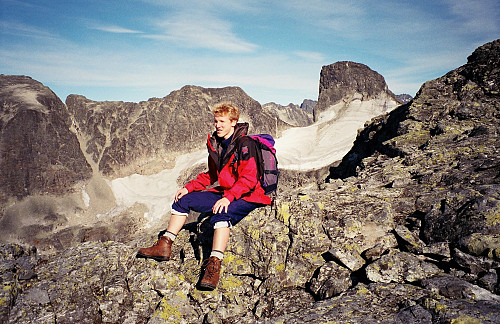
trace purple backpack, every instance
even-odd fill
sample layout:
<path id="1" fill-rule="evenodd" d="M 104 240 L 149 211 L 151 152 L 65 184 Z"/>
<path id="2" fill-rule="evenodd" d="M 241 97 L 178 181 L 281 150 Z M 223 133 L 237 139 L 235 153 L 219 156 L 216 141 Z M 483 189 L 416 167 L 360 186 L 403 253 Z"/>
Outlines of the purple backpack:
<path id="1" fill-rule="evenodd" d="M 244 137 L 253 139 L 258 147 L 256 159 L 257 167 L 257 176 L 266 195 L 276 195 L 279 174 L 278 163 L 276 156 L 276 151 L 274 147 L 275 141 L 271 135 L 267 134 L 259 134 L 257 135 L 248 135 Z M 231 164 L 238 162 L 238 156 L 241 152 L 239 148 L 236 157 Z"/>
<path id="2" fill-rule="evenodd" d="M 258 152 L 257 162 L 258 166 L 258 176 L 262 186 L 266 194 L 269 195 L 276 192 L 278 183 L 279 172 L 278 167 L 278 162 L 276 156 L 276 151 L 274 147 L 275 141 L 271 135 L 267 134 L 259 134 L 257 135 L 249 135 L 249 137 L 256 141 L 259 149 Z"/>

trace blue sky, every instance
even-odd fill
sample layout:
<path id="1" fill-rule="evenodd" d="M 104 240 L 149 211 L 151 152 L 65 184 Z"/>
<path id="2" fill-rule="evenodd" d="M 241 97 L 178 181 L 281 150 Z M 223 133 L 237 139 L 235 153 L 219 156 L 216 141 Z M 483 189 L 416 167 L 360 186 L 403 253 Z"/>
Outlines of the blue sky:
<path id="1" fill-rule="evenodd" d="M 393 92 L 415 94 L 423 82 L 436 78 L 466 63 L 467 56 L 477 47 L 500 37 L 500 2 L 496 0 L 463 1 L 459 0 L 426 0 L 420 1 L 390 0 L 368 1 L 306 0 L 261 1 L 227 0 L 223 1 L 113 0 L 0 0 L 0 73 L 30 76 L 48 86 L 64 101 L 69 94 L 81 94 L 92 100 L 118 100 L 138 102 L 153 97 L 163 97 L 185 85 L 208 87 L 239 86 L 251 97 L 263 104 L 271 101 L 285 105 L 291 103 L 300 104 L 303 99 L 317 99 L 321 66 L 347 60 L 365 64 L 382 75 Z"/>

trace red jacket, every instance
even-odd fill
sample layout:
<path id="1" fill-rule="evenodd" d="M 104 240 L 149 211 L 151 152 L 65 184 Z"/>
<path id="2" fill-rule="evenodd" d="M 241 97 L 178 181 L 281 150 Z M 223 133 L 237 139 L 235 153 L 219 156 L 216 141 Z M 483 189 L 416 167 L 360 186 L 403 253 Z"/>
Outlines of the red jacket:
<path id="1" fill-rule="evenodd" d="M 189 192 L 205 190 L 210 186 L 216 184 L 216 186 L 207 190 L 214 192 L 220 192 L 231 202 L 238 199 L 244 199 L 245 201 L 270 205 L 271 203 L 271 198 L 265 194 L 260 182 L 257 178 L 257 166 L 255 158 L 258 147 L 253 140 L 246 138 L 238 139 L 247 133 L 248 127 L 248 123 L 238 123 L 235 127 L 231 142 L 227 148 L 224 156 L 221 156 L 222 152 L 222 148 L 216 137 L 215 131 L 212 136 L 208 135 L 207 146 L 209 155 L 208 160 L 208 172 L 200 173 L 195 179 L 188 183 L 185 187 Z M 233 163 L 235 156 L 239 152 L 240 157 L 238 163 Z M 238 150 L 238 143 L 240 144 L 241 150 Z"/>

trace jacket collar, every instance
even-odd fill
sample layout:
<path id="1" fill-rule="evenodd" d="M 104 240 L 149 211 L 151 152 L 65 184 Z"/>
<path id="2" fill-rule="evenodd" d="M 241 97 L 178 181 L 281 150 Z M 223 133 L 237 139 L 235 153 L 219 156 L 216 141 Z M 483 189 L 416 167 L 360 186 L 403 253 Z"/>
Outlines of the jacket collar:
<path id="1" fill-rule="evenodd" d="M 222 148 L 217 140 L 216 132 L 213 133 L 211 137 L 208 138 L 207 143 L 209 154 L 213 159 L 217 166 L 218 170 L 222 169 L 222 167 L 228 162 L 236 147 L 236 141 L 241 137 L 247 134 L 249 125 L 246 121 L 242 123 L 237 123 L 235 127 L 231 142 L 227 149 L 224 157 L 220 156 L 222 152 Z"/>

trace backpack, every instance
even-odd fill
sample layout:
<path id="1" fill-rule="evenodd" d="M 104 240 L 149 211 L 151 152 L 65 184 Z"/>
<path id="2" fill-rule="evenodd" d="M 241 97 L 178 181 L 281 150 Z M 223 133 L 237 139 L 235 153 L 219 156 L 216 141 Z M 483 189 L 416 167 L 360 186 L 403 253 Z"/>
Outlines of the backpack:
<path id="1" fill-rule="evenodd" d="M 276 156 L 276 150 L 274 147 L 275 140 L 270 134 L 259 134 L 257 135 L 248 135 L 244 137 L 250 138 L 256 142 L 258 148 L 256 157 L 257 169 L 257 176 L 266 195 L 271 195 L 276 194 L 279 174 L 278 163 Z M 233 164 L 238 161 L 237 155 L 234 161 L 233 159 Z M 238 154 L 241 154 L 241 146 L 238 150 Z"/>

